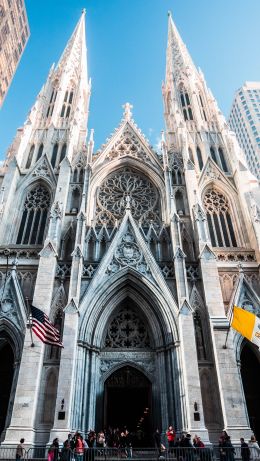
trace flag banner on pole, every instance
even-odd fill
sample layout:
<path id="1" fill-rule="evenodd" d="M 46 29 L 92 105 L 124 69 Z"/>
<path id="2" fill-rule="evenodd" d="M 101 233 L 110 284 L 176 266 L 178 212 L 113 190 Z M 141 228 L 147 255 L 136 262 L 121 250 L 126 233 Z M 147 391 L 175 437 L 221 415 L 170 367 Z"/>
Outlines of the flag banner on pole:
<path id="1" fill-rule="evenodd" d="M 31 305 L 32 325 L 32 330 L 41 341 L 46 344 L 61 347 L 63 347 L 60 336 L 59 332 L 50 321 L 48 317 L 44 312 L 37 308 Z"/>
<path id="2" fill-rule="evenodd" d="M 260 350 L 260 318 L 254 314 L 248 311 L 234 305 L 233 313 L 233 317 L 231 325 L 232 329 L 233 328 L 250 341 L 254 343 Z"/>

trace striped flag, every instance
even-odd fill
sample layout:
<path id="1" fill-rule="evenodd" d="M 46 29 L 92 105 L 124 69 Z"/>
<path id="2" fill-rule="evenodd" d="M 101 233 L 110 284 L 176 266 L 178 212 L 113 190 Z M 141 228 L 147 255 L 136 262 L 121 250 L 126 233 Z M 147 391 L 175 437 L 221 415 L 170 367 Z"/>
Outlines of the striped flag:
<path id="1" fill-rule="evenodd" d="M 44 312 L 37 308 L 31 305 L 32 326 L 32 330 L 41 341 L 46 344 L 61 347 L 63 347 L 60 336 L 60 333 L 54 326 L 50 321 L 48 317 Z"/>
<path id="2" fill-rule="evenodd" d="M 234 305 L 233 313 L 233 317 L 231 325 L 232 329 L 233 328 L 250 341 L 254 343 L 260 350 L 260 318 L 254 314 L 248 311 Z"/>

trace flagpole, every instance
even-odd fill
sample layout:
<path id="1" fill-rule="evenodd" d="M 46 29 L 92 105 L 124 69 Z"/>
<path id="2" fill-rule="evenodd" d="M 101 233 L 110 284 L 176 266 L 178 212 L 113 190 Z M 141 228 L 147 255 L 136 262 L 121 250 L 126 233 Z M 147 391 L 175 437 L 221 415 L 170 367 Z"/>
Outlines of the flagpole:
<path id="1" fill-rule="evenodd" d="M 29 325 L 31 340 L 31 347 L 34 347 L 35 345 L 33 341 L 32 329 L 31 314 L 31 310 L 30 305 L 28 299 L 28 297 L 26 297 L 27 311 L 29 315 Z"/>

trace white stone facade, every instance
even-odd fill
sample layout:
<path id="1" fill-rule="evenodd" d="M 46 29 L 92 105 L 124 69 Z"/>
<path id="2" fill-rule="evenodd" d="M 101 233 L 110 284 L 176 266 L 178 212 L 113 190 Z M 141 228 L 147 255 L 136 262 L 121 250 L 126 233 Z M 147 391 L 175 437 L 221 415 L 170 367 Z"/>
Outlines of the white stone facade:
<path id="1" fill-rule="evenodd" d="M 56 68 L 52 69 L 23 128 L 19 130 L 8 154 L 1 178 L 1 204 L 0 253 L 3 284 L 1 290 L 0 330 L 14 351 L 16 365 L 2 440 L 7 444 L 15 443 L 23 436 L 28 444 L 44 444 L 57 435 L 64 441 L 68 431 L 79 430 L 85 433 L 92 427 L 100 428 L 108 422 L 105 392 L 106 384 L 116 371 L 126 367 L 138 370 L 151 385 L 152 426 L 164 429 L 172 422 L 178 431 L 197 433 L 206 441 L 215 439 L 224 427 L 235 441 L 251 433 L 239 365 L 241 350 L 244 346 L 244 339 L 230 331 L 226 349 L 224 347 L 232 306 L 236 303 L 259 314 L 260 210 L 257 201 L 257 181 L 248 170 L 236 139 L 222 116 L 201 72 L 196 69 L 170 16 L 165 83 L 163 87 L 166 127 L 159 154 L 154 151 L 133 120 L 130 104 L 126 104 L 121 123 L 99 152 L 94 153 L 93 131 L 85 144 L 90 88 L 87 73 L 85 33 L 85 16 L 84 12 Z M 34 338 L 35 346 L 31 347 L 30 331 L 26 327 L 27 309 L 25 297 L 48 315 L 62 329 L 64 349 L 56 350 Z M 6 269 L 6 247 L 9 261 L 15 259 L 10 274 Z"/>

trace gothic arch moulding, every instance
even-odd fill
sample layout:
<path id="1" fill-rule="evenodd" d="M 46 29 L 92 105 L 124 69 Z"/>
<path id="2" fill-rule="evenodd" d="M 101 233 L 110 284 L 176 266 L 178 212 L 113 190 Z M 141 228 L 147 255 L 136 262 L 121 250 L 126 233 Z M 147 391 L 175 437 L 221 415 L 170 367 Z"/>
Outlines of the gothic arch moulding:
<path id="1" fill-rule="evenodd" d="M 155 286 L 131 268 L 126 268 L 111 276 L 110 278 L 100 285 L 98 290 L 88 292 L 86 296 L 82 299 L 80 308 L 81 314 L 81 323 L 79 329 L 79 340 L 85 342 L 98 348 L 102 347 L 102 342 L 105 328 L 115 309 L 127 298 L 131 299 L 138 307 L 143 316 L 147 320 L 154 342 L 155 347 L 165 346 L 167 342 L 171 343 L 178 340 L 178 331 L 175 318 L 177 314 L 169 304 L 163 295 Z"/>

